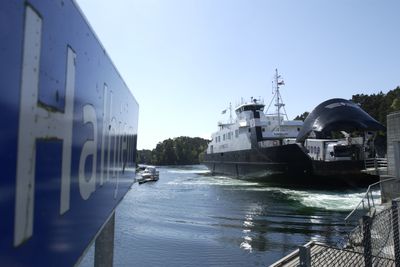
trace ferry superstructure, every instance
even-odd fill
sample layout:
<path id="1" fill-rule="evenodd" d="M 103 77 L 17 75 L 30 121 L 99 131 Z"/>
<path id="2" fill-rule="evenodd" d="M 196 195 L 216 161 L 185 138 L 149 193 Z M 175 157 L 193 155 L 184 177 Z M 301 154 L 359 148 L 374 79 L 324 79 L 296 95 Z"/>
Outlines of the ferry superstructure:
<path id="1" fill-rule="evenodd" d="M 269 179 L 276 178 L 280 181 L 299 182 L 305 183 L 312 182 L 333 183 L 331 184 L 349 183 L 355 185 L 368 184 L 376 180 L 376 177 L 366 176 L 361 173 L 366 158 L 374 156 L 373 149 L 373 142 L 374 132 L 385 128 L 370 116 L 357 105 L 347 100 L 341 99 L 332 99 L 322 103 L 313 110 L 304 122 L 299 120 L 288 120 L 286 114 L 282 111 L 284 105 L 278 88 L 284 83 L 276 69 L 274 84 L 275 88 L 274 99 L 270 102 L 275 104 L 276 112 L 272 114 L 265 113 L 265 104 L 261 100 L 253 98 L 247 102 L 242 101 L 234 110 L 236 118 L 226 123 L 218 123 L 219 130 L 211 135 L 212 139 L 205 154 L 204 163 L 213 173 L 219 173 L 242 178 L 258 178 Z M 332 138 L 331 131 L 341 132 L 341 138 Z M 351 132 L 362 132 L 361 136 L 351 137 Z"/>

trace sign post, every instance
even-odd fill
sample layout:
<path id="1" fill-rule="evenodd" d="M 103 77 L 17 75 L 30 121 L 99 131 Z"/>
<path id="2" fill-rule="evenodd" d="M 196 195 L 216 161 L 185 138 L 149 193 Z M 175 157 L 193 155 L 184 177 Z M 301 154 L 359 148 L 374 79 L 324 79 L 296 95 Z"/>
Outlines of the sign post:
<path id="1" fill-rule="evenodd" d="M 113 266 L 114 239 L 115 219 L 115 212 L 114 212 L 102 230 L 100 234 L 96 239 L 95 244 L 95 252 L 94 267 L 106 267 Z"/>

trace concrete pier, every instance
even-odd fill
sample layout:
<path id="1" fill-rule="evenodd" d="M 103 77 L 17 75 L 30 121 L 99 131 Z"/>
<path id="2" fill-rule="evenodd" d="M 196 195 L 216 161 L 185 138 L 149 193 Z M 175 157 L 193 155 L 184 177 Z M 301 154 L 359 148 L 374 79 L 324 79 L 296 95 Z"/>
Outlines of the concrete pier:
<path id="1" fill-rule="evenodd" d="M 400 112 L 396 112 L 388 115 L 387 118 L 387 147 L 388 169 L 388 174 L 394 176 L 399 177 L 400 161 L 399 149 L 400 143 Z"/>
<path id="2" fill-rule="evenodd" d="M 393 199 L 400 197 L 400 133 L 400 112 L 396 112 L 388 115 L 387 118 L 387 148 L 388 170 L 388 175 L 383 175 L 379 178 L 382 180 L 390 178 L 398 178 L 390 183 L 386 183 L 381 185 L 381 192 L 382 202 L 387 202 Z"/>

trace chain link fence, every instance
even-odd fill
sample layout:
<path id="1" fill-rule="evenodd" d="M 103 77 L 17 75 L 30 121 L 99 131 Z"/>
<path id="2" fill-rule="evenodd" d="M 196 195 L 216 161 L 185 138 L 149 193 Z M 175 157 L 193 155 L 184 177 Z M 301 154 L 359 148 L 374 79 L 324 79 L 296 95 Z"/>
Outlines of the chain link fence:
<path id="1" fill-rule="evenodd" d="M 360 225 L 356 227 L 352 232 L 335 247 L 329 246 L 322 244 L 313 244 L 312 246 L 302 247 L 299 251 L 299 262 L 300 266 L 376 266 L 400 266 L 400 251 L 399 228 L 399 213 L 400 200 L 393 200 L 391 206 L 378 213 L 373 217 L 363 216 Z"/>

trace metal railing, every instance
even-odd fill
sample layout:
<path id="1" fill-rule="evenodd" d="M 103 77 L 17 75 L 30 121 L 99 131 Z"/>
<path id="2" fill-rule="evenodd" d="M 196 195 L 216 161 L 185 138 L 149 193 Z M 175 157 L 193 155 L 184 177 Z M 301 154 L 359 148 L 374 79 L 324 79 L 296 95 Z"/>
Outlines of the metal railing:
<path id="1" fill-rule="evenodd" d="M 362 223 L 351 232 L 346 241 L 347 245 L 343 248 L 321 244 L 308 244 L 299 248 L 298 253 L 298 258 L 299 266 L 309 267 L 314 266 L 346 266 L 350 267 L 357 266 L 400 266 L 400 242 L 399 207 L 399 200 L 393 200 L 392 205 L 383 210 L 372 217 L 366 215 L 362 217 Z"/>
<path id="2" fill-rule="evenodd" d="M 371 171 L 375 172 L 376 175 L 385 174 L 387 173 L 387 167 L 388 165 L 387 158 L 369 158 L 364 160 L 364 166 L 366 171 Z"/>
<path id="3" fill-rule="evenodd" d="M 357 215 L 358 215 L 360 219 L 362 216 L 371 211 L 372 207 L 374 209 L 376 204 L 380 204 L 380 199 L 379 199 L 379 203 L 375 203 L 377 198 L 381 198 L 380 197 L 380 188 L 382 183 L 384 183 L 395 180 L 397 178 L 389 178 L 377 182 L 370 185 L 369 186 L 365 194 L 361 200 L 355 208 L 347 215 L 345 219 L 344 219 L 346 224 L 348 223 L 350 219 Z M 374 193 L 379 190 L 379 193 Z M 360 214 L 360 212 L 361 211 L 364 213 Z M 375 194 L 375 199 L 374 197 Z"/>
<path id="4" fill-rule="evenodd" d="M 394 266 L 393 262 L 398 266 L 400 266 L 400 250 L 399 227 L 399 200 L 392 200 L 392 205 L 378 213 L 373 217 L 363 216 L 362 223 L 352 231 L 348 237 L 347 248 L 364 255 L 365 266 Z"/>

